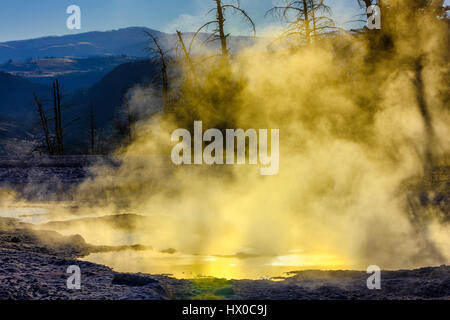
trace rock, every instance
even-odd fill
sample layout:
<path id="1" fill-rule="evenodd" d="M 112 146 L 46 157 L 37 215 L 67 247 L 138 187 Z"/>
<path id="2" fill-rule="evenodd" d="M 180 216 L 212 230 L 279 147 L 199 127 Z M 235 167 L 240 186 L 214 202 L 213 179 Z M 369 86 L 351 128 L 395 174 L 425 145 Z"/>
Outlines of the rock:
<path id="1" fill-rule="evenodd" d="M 18 243 L 21 242 L 21 239 L 17 237 L 12 237 L 10 240 L 10 242 L 14 243 Z"/>
<path id="2" fill-rule="evenodd" d="M 214 292 L 216 296 L 224 296 L 224 297 L 233 295 L 234 293 L 235 295 L 235 290 L 231 287 L 224 287 L 219 289 Z"/>
<path id="3" fill-rule="evenodd" d="M 145 286 L 145 285 L 158 283 L 158 281 L 154 279 L 149 276 L 138 274 L 128 274 L 118 273 L 114 275 L 112 282 L 113 285 L 139 286 Z"/>
<path id="4" fill-rule="evenodd" d="M 162 250 L 160 251 L 161 253 L 174 254 L 177 252 L 176 250 L 172 248 L 167 248 L 169 249 Z"/>

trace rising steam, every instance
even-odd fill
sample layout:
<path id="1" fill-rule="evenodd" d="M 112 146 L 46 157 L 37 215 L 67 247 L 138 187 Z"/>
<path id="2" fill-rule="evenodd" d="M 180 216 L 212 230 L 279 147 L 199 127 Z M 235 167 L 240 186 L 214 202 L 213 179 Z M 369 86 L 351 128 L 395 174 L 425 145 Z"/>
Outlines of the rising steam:
<path id="1" fill-rule="evenodd" d="M 447 99 L 449 67 L 445 46 L 448 42 L 448 26 L 426 10 L 413 16 L 405 1 L 389 1 L 393 13 L 383 20 L 386 39 L 343 34 L 293 50 L 282 44 L 258 43 L 236 54 L 228 61 L 213 59 L 197 65 L 194 78 L 191 67 L 176 65 L 177 82 L 172 82 L 171 109 L 138 123 L 135 139 L 129 146 L 118 151 L 123 162 L 119 168 L 104 166 L 93 168 L 96 177 L 84 183 L 74 191 L 75 198 L 88 205 L 79 208 L 84 214 L 101 216 L 121 212 L 149 216 L 148 223 L 136 227 L 132 242 L 148 244 L 160 249 L 173 248 L 187 254 L 224 255 L 246 254 L 273 257 L 299 252 L 306 256 L 329 257 L 315 263 L 324 267 L 365 268 L 372 263 L 385 268 L 403 268 L 448 263 L 450 259 L 450 234 L 446 209 L 431 205 L 415 204 L 422 194 L 429 198 L 440 192 L 435 185 L 423 183 L 434 169 L 449 166 L 450 118 Z M 276 176 L 260 176 L 258 166 L 175 166 L 170 162 L 171 132 L 178 127 L 192 129 L 194 120 L 201 120 L 207 128 L 280 129 L 280 171 Z M 91 242 L 118 242 L 117 230 L 105 228 L 91 231 L 87 225 L 79 231 Z M 140 87 L 129 100 L 133 108 L 154 110 L 159 101 L 139 98 L 147 90 L 153 94 L 155 87 Z M 374 42 L 387 42 L 385 50 L 373 51 Z M 429 122 L 425 121 L 421 103 L 425 105 Z"/>

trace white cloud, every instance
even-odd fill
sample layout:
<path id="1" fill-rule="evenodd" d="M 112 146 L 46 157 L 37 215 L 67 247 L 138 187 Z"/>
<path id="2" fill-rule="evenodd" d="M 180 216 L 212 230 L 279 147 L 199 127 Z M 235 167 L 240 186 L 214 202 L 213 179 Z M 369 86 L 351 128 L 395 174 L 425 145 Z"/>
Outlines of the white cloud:
<path id="1" fill-rule="evenodd" d="M 202 24 L 202 22 L 206 21 L 206 16 L 196 16 L 188 14 L 182 14 L 162 28 L 162 31 L 169 33 L 174 33 L 178 30 L 185 32 L 195 32 Z"/>

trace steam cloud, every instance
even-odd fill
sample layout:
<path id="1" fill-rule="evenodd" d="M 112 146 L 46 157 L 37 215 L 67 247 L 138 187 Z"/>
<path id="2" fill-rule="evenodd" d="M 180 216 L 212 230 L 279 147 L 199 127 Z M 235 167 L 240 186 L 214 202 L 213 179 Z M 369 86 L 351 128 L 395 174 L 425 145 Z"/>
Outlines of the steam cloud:
<path id="1" fill-rule="evenodd" d="M 75 192 L 75 198 L 89 204 L 81 209 L 86 214 L 100 216 L 120 212 L 148 215 L 150 223 L 139 226 L 133 237 L 133 242 L 150 244 L 157 248 L 175 248 L 183 253 L 232 255 L 241 252 L 258 255 L 277 256 L 300 250 L 305 255 L 332 256 L 337 265 L 352 268 L 365 268 L 372 263 L 387 268 L 404 268 L 445 263 L 450 260 L 450 232 L 441 210 L 435 206 L 424 208 L 412 204 L 423 190 L 419 187 L 427 173 L 427 152 L 433 153 L 433 168 L 448 166 L 450 123 L 448 104 L 442 93 L 448 91 L 449 68 L 445 47 L 448 37 L 447 27 L 426 11 L 412 20 L 405 1 L 389 1 L 393 12 L 399 13 L 383 20 L 383 27 L 391 31 L 393 46 L 388 53 L 371 56 L 372 40 L 343 34 L 297 50 L 289 50 L 282 44 L 267 49 L 266 43 L 258 43 L 234 55 L 228 68 L 213 60 L 196 68 L 199 84 L 194 83 L 189 65 L 182 67 L 182 79 L 174 93 L 175 117 L 169 111 L 139 122 L 134 143 L 119 151 L 123 164 L 118 168 L 103 166 L 93 168 L 96 178 L 82 184 Z M 182 125 L 193 126 L 193 120 L 201 121 L 210 128 L 273 128 L 280 129 L 280 168 L 278 176 L 260 176 L 258 166 L 174 166 L 170 161 L 171 132 Z M 139 87 L 130 91 L 132 108 L 154 110 L 156 101 L 148 98 L 156 89 Z M 433 137 L 429 141 L 418 101 L 417 76 L 422 79 L 426 104 L 432 121 Z M 91 242 L 116 241 L 119 236 L 116 230 L 106 228 L 92 232 L 87 225 L 82 233 Z M 422 68 L 419 75 L 412 65 L 420 56 Z M 331 261 L 323 261 L 325 267 L 334 267 Z"/>

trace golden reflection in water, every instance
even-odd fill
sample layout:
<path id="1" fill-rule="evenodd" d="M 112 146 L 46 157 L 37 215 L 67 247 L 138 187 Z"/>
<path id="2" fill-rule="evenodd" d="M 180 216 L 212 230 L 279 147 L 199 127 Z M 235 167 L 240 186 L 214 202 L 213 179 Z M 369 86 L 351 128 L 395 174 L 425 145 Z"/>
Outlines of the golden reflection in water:
<path id="1" fill-rule="evenodd" d="M 108 266 L 119 272 L 123 272 L 157 274 L 169 274 L 177 278 L 191 279 L 199 277 L 212 277 L 228 279 L 258 279 L 271 278 L 285 276 L 287 272 L 314 269 L 329 270 L 348 269 L 349 263 L 340 258 L 329 255 L 304 255 L 296 253 L 282 256 L 270 257 L 258 257 L 240 258 L 228 256 L 215 256 L 187 255 L 179 253 L 173 254 L 162 253 L 155 251 L 136 251 L 126 250 L 126 251 L 110 253 L 95 253 L 85 257 L 82 260 L 103 264 Z"/>

